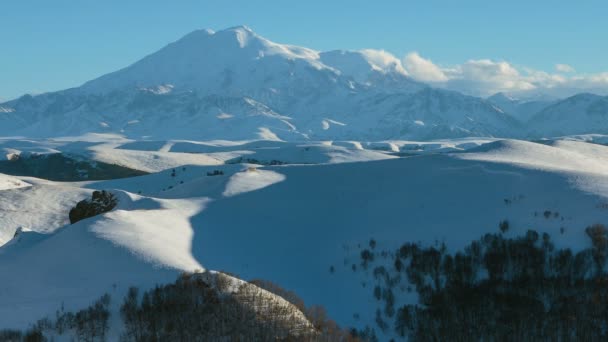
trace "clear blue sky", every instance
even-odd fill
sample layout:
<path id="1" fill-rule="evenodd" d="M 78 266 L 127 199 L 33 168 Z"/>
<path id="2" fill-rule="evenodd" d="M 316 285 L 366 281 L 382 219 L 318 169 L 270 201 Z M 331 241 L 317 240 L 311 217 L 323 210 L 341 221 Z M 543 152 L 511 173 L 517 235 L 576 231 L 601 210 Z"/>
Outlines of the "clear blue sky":
<path id="1" fill-rule="evenodd" d="M 417 51 L 437 63 L 445 65 L 461 63 L 468 59 L 488 58 L 508 61 L 517 65 L 551 71 L 555 63 L 567 63 L 582 72 L 608 71 L 608 1 L 569 1 L 519 0 L 487 1 L 474 0 L 416 1 L 268 0 L 157 1 L 153 0 L 2 0 L 0 4 L 0 99 L 8 100 L 24 93 L 56 90 L 79 85 L 85 81 L 127 65 L 196 29 L 209 28 L 216 30 L 242 24 L 248 25 L 256 32 L 274 41 L 305 46 L 321 50 L 373 48 L 384 49 L 400 57 L 411 51 Z"/>

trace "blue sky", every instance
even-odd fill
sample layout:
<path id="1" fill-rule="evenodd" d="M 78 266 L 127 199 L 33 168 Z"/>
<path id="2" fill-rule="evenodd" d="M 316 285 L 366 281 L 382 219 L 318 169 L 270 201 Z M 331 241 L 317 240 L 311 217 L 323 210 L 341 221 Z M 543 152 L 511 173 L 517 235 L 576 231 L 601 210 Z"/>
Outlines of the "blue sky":
<path id="1" fill-rule="evenodd" d="M 608 1 L 478 1 L 474 0 L 446 1 L 327 1 L 309 0 L 305 1 L 249 0 L 172 1 L 108 0 L 54 1 L 9 0 L 0 2 L 0 99 L 8 100 L 24 93 L 36 93 L 76 86 L 88 80 L 127 65 L 196 29 L 209 28 L 216 30 L 242 24 L 247 25 L 259 34 L 277 42 L 301 45 L 321 50 L 374 48 L 387 50 L 400 58 L 413 51 L 443 67 L 458 65 L 472 59 L 490 59 L 494 61 L 507 61 L 515 67 L 553 72 L 557 63 L 570 65 L 580 74 L 608 72 L 608 19 Z"/>

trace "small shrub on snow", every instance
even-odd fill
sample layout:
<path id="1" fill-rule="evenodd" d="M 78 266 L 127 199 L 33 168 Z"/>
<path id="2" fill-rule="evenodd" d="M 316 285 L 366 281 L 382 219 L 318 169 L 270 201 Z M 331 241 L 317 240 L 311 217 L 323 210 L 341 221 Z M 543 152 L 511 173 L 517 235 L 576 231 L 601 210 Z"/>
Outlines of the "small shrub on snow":
<path id="1" fill-rule="evenodd" d="M 373 261 L 374 259 L 374 255 L 370 250 L 366 249 L 364 249 L 361 253 L 362 264 L 364 268 L 366 268 L 369 262 Z"/>
<path id="2" fill-rule="evenodd" d="M 375 249 L 376 245 L 377 244 L 375 239 L 370 239 L 369 245 L 372 250 Z"/>
<path id="3" fill-rule="evenodd" d="M 104 190 L 102 191 L 94 191 L 91 200 L 83 200 L 77 203 L 75 207 L 70 210 L 69 215 L 70 223 L 73 224 L 81 220 L 95 216 L 110 211 L 115 208 L 118 202 L 117 198 L 111 193 Z"/>
<path id="4" fill-rule="evenodd" d="M 224 172 L 220 170 L 215 170 L 211 172 L 206 172 L 207 176 L 215 176 L 224 175 Z"/>
<path id="5" fill-rule="evenodd" d="M 508 220 L 504 220 L 499 223 L 499 228 L 502 233 L 506 233 L 509 229 L 509 222 Z"/>

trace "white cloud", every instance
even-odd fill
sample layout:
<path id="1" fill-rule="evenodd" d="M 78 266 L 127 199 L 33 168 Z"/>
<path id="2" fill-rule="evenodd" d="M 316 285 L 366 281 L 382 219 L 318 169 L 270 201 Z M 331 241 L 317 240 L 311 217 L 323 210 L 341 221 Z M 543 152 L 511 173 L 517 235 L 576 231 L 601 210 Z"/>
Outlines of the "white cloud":
<path id="1" fill-rule="evenodd" d="M 449 79 L 447 85 L 449 88 L 457 90 L 468 89 L 471 94 L 478 95 L 485 95 L 486 93 L 507 92 L 535 89 L 534 85 L 524 78 L 522 76 L 519 71 L 507 62 L 496 62 L 486 59 L 480 60 L 470 60 L 464 63 L 446 71 Z"/>
<path id="2" fill-rule="evenodd" d="M 412 52 L 405 57 L 404 62 L 406 69 L 411 76 L 418 80 L 425 82 L 443 82 L 448 80 L 448 79 L 441 69 L 430 60 L 422 58 L 417 52 Z"/>
<path id="3" fill-rule="evenodd" d="M 464 63 L 448 67 L 440 67 L 440 66 L 414 52 L 405 56 L 403 63 L 410 75 L 417 80 L 436 86 L 458 91 L 475 96 L 488 96 L 498 92 L 506 92 L 512 94 L 529 95 L 540 94 L 563 97 L 572 95 L 581 92 L 593 92 L 603 95 L 608 94 L 608 72 L 593 74 L 574 74 L 575 70 L 570 65 L 560 64 L 555 66 L 560 73 L 551 73 L 534 69 L 516 66 L 506 61 L 495 61 L 487 59 L 469 60 Z M 561 73 L 571 73 L 569 76 L 565 76 Z"/>
<path id="4" fill-rule="evenodd" d="M 360 52 L 372 66 L 374 68 L 379 71 L 383 72 L 392 71 L 398 72 L 403 74 L 407 74 L 404 68 L 403 68 L 401 60 L 396 57 L 390 53 L 384 50 L 365 49 L 360 51 Z"/>
<path id="5" fill-rule="evenodd" d="M 575 69 L 571 66 L 567 64 L 556 64 L 555 67 L 556 71 L 566 73 L 570 73 L 575 72 Z"/>

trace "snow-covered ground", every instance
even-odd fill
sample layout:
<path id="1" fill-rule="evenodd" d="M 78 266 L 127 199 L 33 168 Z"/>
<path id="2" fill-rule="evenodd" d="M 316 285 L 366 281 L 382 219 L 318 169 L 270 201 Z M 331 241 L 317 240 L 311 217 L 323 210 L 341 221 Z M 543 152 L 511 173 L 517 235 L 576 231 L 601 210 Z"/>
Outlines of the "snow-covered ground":
<path id="1" fill-rule="evenodd" d="M 18 138 L 1 140 L 10 153 L 51 150 L 152 172 L 140 177 L 100 181 L 62 183 L 24 177 L 0 175 L 0 245 L 0 311 L 0 328 L 22 328 L 62 307 L 70 310 L 84 307 L 107 291 L 118 303 L 129 286 L 147 287 L 173 281 L 180 273 L 211 269 L 235 273 L 242 279 L 267 279 L 299 294 L 306 303 L 326 306 L 329 316 L 345 327 L 375 326 L 375 313 L 380 304 L 371 296 L 374 280 L 369 269 L 352 272 L 352 264 L 360 264 L 360 253 L 372 237 L 381 248 L 392 250 L 405 242 L 445 242 L 449 249 L 461 248 L 484 233 L 497 231 L 499 221 L 510 220 L 510 234 L 519 234 L 531 229 L 550 233 L 557 247 L 586 248 L 585 226 L 608 221 L 608 147 L 586 141 L 603 142 L 604 136 L 582 136 L 537 142 L 472 138 L 424 142 L 410 141 L 332 141 L 299 143 L 274 141 L 137 141 L 110 135 L 90 135 L 83 137 L 30 140 L 25 144 Z M 78 201 L 88 197 L 94 189 L 112 190 L 119 199 L 119 206 L 111 212 L 70 225 L 67 212 Z M 399 303 L 415 300 L 415 296 L 405 292 L 396 294 Z"/>
<path id="2" fill-rule="evenodd" d="M 27 183 L 16 178 L 1 174 L 0 175 L 0 191 L 5 190 L 22 188 L 30 186 L 31 185 Z"/>

